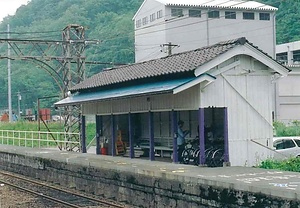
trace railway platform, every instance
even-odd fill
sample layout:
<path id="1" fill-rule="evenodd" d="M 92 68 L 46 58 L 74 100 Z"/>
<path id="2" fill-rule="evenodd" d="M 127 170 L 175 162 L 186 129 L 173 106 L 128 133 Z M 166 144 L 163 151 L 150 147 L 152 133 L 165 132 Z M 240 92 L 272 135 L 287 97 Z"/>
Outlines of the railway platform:
<path id="1" fill-rule="evenodd" d="M 66 152 L 53 149 L 37 149 L 3 145 L 0 145 L 0 168 L 47 181 L 52 181 L 59 184 L 73 187 L 97 195 L 103 196 L 137 206 L 142 207 L 256 207 L 300 207 L 300 173 L 256 168 L 240 167 L 224 167 L 212 168 L 145 160 L 146 159 L 132 159 L 124 157 L 116 157 L 101 155 L 97 155 L 90 153 L 85 154 L 73 152 Z"/>

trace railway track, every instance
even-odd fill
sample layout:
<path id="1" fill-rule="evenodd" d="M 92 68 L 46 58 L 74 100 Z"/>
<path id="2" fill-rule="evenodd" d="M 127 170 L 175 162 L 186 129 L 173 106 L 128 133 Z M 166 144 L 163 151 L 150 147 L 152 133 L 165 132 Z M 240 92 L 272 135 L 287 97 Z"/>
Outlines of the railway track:
<path id="1" fill-rule="evenodd" d="M 102 207 L 119 208 L 123 208 L 127 206 L 119 204 L 104 199 L 100 199 L 85 195 L 79 193 L 75 191 L 71 191 L 60 187 L 51 185 L 46 183 L 34 180 L 18 175 L 14 174 L 8 172 L 0 171 L 0 175 L 2 179 L 0 179 L 0 183 L 14 188 L 23 191 L 23 192 L 32 194 L 45 199 L 54 203 L 58 206 L 59 205 L 64 207 L 81 208 L 87 207 L 91 208 Z"/>

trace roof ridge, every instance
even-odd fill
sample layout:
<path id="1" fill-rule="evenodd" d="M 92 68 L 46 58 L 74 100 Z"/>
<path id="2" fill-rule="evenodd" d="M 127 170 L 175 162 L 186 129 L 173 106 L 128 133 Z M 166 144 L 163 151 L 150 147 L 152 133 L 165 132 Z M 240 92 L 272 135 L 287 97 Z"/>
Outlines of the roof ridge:
<path id="1" fill-rule="evenodd" d="M 155 61 L 163 59 L 167 59 L 171 57 L 175 57 L 181 55 L 186 54 L 197 51 L 208 49 L 215 47 L 229 45 L 244 45 L 245 43 L 249 43 L 249 42 L 245 37 L 241 37 L 239 38 L 233 39 L 216 43 L 212 45 L 207 46 L 203 46 L 203 47 L 191 50 L 185 51 L 167 56 L 162 57 L 154 59 L 141 62 L 133 63 L 119 66 L 110 68 L 105 70 L 105 71 L 109 71 L 114 70 L 128 66 L 132 66 L 134 65 L 136 66 L 142 64 L 155 62 Z"/>

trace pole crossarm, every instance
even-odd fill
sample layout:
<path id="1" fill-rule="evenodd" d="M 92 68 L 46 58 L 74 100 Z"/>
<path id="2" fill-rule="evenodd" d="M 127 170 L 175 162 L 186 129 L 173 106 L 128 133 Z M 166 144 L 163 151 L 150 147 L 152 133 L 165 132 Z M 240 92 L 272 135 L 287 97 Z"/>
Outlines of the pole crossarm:
<path id="1" fill-rule="evenodd" d="M 39 40 L 41 41 L 33 40 L 29 40 L 7 39 L 0 39 L 0 49 L 6 47 L 8 43 L 12 49 L 11 54 L 9 58 L 5 50 L 0 50 L 0 58 L 7 58 L 19 60 L 30 59 L 28 58 L 42 59 L 48 61 L 55 60 L 60 61 L 68 59 L 69 60 L 76 60 L 81 54 L 80 58 L 86 58 L 81 55 L 87 46 L 86 41 L 47 41 Z M 63 49 L 67 47 L 71 48 L 70 49 L 70 56 L 63 56 Z M 78 45 L 81 45 L 79 52 L 78 50 Z"/>

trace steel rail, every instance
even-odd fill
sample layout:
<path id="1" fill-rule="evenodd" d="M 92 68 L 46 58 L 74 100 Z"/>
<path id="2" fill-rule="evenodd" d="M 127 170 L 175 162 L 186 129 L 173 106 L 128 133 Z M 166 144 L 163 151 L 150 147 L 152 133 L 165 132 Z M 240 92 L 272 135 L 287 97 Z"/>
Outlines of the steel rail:
<path id="1" fill-rule="evenodd" d="M 50 188 L 70 194 L 87 199 L 92 201 L 97 202 L 110 206 L 118 208 L 124 208 L 125 206 L 112 203 L 104 200 L 98 199 L 84 195 L 77 193 L 64 189 L 53 186 L 43 182 L 40 182 L 26 178 L 13 174 L 6 172 L 0 171 L 0 174 L 7 176 L 8 176 L 25 181 L 35 184 Z M 0 180 L 1 183 L 6 184 L 12 186 L 16 188 L 19 188 L 19 187 L 12 184 L 10 184 L 2 180 Z M 70 204 L 67 206 L 79 207 L 81 206 L 74 205 L 66 202 L 64 203 L 68 203 L 64 205 Z M 43 195 L 37 192 L 35 193 L 32 191 L 35 195 L 36 193 L 39 197 L 40 196 L 44 197 L 46 195 Z M 25 191 L 27 191 L 27 189 L 20 187 L 21 190 L 22 189 Z M 48 198 L 52 201 L 51 197 Z M 29 191 L 31 191 L 30 189 Z M 54 197 L 53 199 L 55 199 Z"/>
<path id="2" fill-rule="evenodd" d="M 7 185 L 20 190 L 36 195 L 47 199 L 52 201 L 57 202 L 61 204 L 66 205 L 70 207 L 76 208 L 80 208 L 81 207 L 73 204 L 71 204 L 69 203 L 52 197 L 45 195 L 41 193 L 36 192 L 29 189 L 24 188 L 7 182 L 2 180 L 0 180 L 0 182 Z"/>

